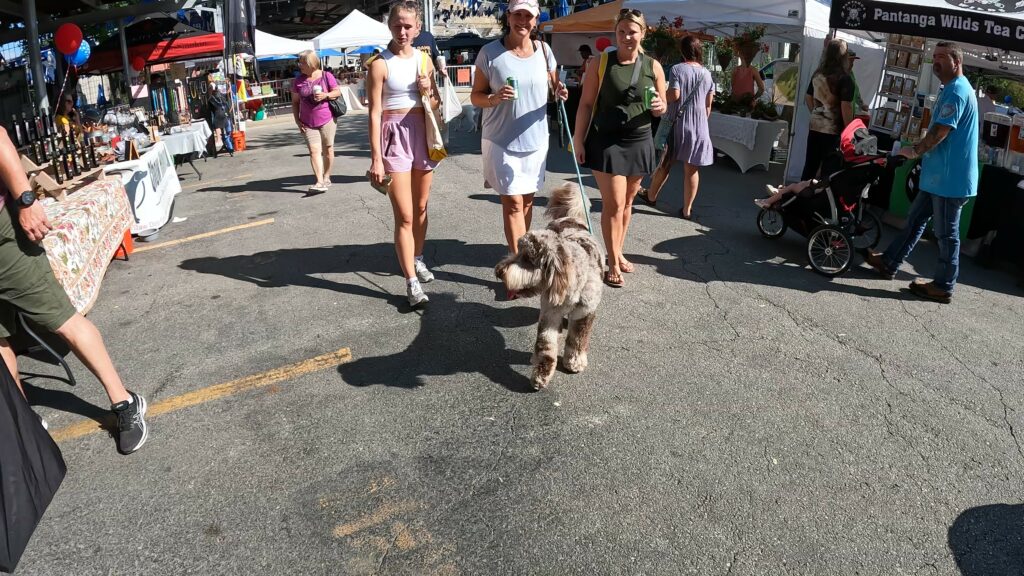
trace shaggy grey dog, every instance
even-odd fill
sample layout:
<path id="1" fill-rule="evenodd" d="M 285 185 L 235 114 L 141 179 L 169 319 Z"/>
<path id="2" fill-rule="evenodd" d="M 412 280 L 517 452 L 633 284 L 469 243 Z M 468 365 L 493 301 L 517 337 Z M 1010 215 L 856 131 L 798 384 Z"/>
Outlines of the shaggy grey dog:
<path id="1" fill-rule="evenodd" d="M 569 330 L 566 338 L 563 365 L 569 372 L 578 373 L 586 368 L 588 347 L 596 312 L 602 293 L 603 252 L 595 238 L 589 233 L 585 221 L 589 203 L 584 201 L 576 185 L 567 183 L 552 193 L 545 215 L 552 220 L 545 229 L 528 232 L 518 240 L 518 254 L 510 254 L 496 265 L 495 272 L 509 290 L 517 291 L 523 298 L 540 294 L 541 302 L 537 339 L 531 362 L 533 369 L 531 384 L 538 390 L 547 386 L 556 368 L 560 334 L 564 318 L 568 317 Z"/>

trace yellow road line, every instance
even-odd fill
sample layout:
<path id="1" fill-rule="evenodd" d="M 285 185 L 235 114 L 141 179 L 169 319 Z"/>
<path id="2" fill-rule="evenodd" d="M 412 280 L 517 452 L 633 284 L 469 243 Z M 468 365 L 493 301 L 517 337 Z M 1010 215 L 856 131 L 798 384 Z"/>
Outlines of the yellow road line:
<path id="1" fill-rule="evenodd" d="M 165 399 L 148 407 L 147 416 L 152 417 L 219 399 L 245 391 L 264 387 L 309 373 L 321 370 L 351 361 L 352 357 L 348 347 L 339 350 L 257 374 Z M 93 420 L 86 420 L 57 430 L 52 433 L 53 440 L 62 442 L 91 434 L 102 430 L 100 424 Z"/>
<path id="2" fill-rule="evenodd" d="M 251 172 L 244 174 L 229 178 L 224 178 L 219 180 L 209 181 L 205 181 L 199 180 L 182 186 L 183 189 L 194 186 L 203 185 L 208 186 L 214 184 L 218 184 L 223 182 L 227 182 L 249 177 L 253 175 Z"/>
<path id="3" fill-rule="evenodd" d="M 172 246 L 196 240 L 212 237 L 234 231 L 270 224 L 276 221 L 272 218 L 267 219 L 225 228 L 217 230 L 170 241 L 153 244 L 148 244 L 136 245 L 133 252 L 134 253 Z"/>

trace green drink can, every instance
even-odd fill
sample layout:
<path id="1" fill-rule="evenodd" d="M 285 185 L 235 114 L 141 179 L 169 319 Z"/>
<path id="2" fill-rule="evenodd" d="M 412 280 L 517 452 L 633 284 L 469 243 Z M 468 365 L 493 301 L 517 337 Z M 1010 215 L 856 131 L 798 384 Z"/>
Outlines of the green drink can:
<path id="1" fill-rule="evenodd" d="M 644 103 L 646 108 L 649 109 L 651 108 L 653 99 L 657 94 L 656 87 L 648 87 L 644 92 Z"/>
<path id="2" fill-rule="evenodd" d="M 506 78 L 506 85 L 512 87 L 514 91 L 513 99 L 518 99 L 519 94 L 518 91 L 518 80 L 512 76 Z"/>

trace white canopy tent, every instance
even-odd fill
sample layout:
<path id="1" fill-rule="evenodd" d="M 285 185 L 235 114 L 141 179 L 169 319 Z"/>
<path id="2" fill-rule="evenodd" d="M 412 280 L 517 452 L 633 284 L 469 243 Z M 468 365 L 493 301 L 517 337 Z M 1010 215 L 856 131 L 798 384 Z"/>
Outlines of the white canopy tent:
<path id="1" fill-rule="evenodd" d="M 671 20 L 681 15 L 684 27 L 690 30 L 700 30 L 719 36 L 733 36 L 749 25 L 765 25 L 765 41 L 793 42 L 801 44 L 800 69 L 798 92 L 799 99 L 820 59 L 824 41 L 829 31 L 829 0 L 625 0 L 624 7 L 641 10 L 648 22 L 653 23 L 664 17 Z M 880 82 L 884 55 L 884 46 L 875 43 L 866 32 L 861 37 L 841 32 L 839 36 L 851 44 L 861 59 L 855 62 L 854 73 L 865 95 L 873 93 Z M 803 168 L 806 151 L 806 140 L 809 123 L 809 110 L 798 101 L 790 128 L 789 158 L 785 175 L 787 181 L 799 180 Z"/>
<path id="2" fill-rule="evenodd" d="M 309 41 L 294 40 L 269 34 L 257 29 L 255 33 L 255 57 L 260 58 L 271 56 L 275 56 L 296 55 L 306 50 L 310 50 L 314 49 L 313 43 Z"/>
<path id="3" fill-rule="evenodd" d="M 387 25 L 368 16 L 358 10 L 354 10 L 333 27 L 316 37 L 312 41 L 317 50 L 330 49 L 341 49 L 368 45 L 379 46 L 387 45 L 392 39 L 391 33 Z"/>

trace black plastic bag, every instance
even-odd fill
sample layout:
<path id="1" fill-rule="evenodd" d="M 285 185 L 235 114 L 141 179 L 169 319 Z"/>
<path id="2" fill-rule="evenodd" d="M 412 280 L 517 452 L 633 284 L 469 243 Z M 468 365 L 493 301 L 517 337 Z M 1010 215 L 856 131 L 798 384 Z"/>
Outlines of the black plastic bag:
<path id="1" fill-rule="evenodd" d="M 66 466 L 60 451 L 22 395 L 4 363 L 0 360 L 0 436 L 3 440 L 0 444 L 0 571 L 11 572 L 15 569 L 37 525 L 65 476 Z"/>

